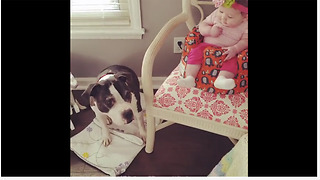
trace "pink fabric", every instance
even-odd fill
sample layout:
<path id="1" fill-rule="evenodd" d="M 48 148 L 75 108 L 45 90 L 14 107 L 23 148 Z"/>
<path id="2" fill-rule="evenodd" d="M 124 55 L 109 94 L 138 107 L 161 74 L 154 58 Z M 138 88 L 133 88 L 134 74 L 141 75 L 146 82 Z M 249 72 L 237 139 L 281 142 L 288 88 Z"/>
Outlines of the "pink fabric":
<path id="1" fill-rule="evenodd" d="M 189 54 L 187 64 L 201 64 L 203 60 L 203 52 L 206 47 L 210 46 L 215 47 L 219 47 L 212 44 L 206 43 L 200 43 L 199 45 L 191 50 Z M 236 56 L 226 61 L 224 61 L 220 70 L 223 70 L 231 72 L 236 75 L 237 73 L 237 58 Z"/>
<path id="2" fill-rule="evenodd" d="M 214 46 L 214 45 L 207 43 L 202 43 L 198 44 L 195 48 L 191 49 L 190 54 L 189 52 L 187 64 L 201 64 L 201 63 L 203 59 L 203 52 L 206 47 L 210 46 Z"/>
<path id="3" fill-rule="evenodd" d="M 232 4 L 232 7 L 235 9 L 237 9 L 242 12 L 247 13 L 248 13 L 248 7 L 246 7 L 242 5 L 235 2 Z"/>
<path id="4" fill-rule="evenodd" d="M 155 107 L 167 109 L 186 114 L 204 118 L 210 120 L 214 123 L 219 123 L 235 127 L 241 129 L 248 130 L 248 92 L 238 94 L 230 95 L 214 94 L 209 92 L 203 91 L 194 87 L 190 88 L 181 87 L 177 85 L 177 80 L 180 79 L 180 74 L 178 66 L 164 82 L 155 94 L 153 104 Z"/>
<path id="5" fill-rule="evenodd" d="M 220 70 L 228 71 L 234 74 L 235 76 L 237 73 L 237 68 L 238 70 L 237 65 L 238 67 L 237 62 L 237 58 L 236 56 L 228 60 L 223 62 L 222 67 L 221 66 Z"/>

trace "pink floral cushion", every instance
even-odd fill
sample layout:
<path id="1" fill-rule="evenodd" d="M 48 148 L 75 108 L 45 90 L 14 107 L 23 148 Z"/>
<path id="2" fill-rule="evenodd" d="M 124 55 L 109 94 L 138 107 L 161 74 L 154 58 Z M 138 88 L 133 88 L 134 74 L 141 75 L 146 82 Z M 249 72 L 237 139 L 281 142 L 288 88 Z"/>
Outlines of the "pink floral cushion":
<path id="1" fill-rule="evenodd" d="M 197 88 L 189 88 L 181 87 L 177 85 L 177 80 L 181 77 L 178 66 L 169 76 L 156 92 L 154 102 L 155 107 L 163 108 L 191 115 L 200 117 L 220 123 L 245 129 L 248 130 L 248 92 L 241 93 L 232 95 L 214 94 L 209 92 L 203 91 Z"/>

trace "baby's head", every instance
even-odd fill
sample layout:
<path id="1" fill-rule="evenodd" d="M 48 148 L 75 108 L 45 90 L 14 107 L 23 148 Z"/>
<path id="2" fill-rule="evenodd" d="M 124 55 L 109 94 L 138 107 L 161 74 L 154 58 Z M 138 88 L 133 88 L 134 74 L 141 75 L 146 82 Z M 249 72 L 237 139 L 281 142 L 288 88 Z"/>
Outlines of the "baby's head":
<path id="1" fill-rule="evenodd" d="M 248 0 L 213 0 L 214 3 L 216 8 L 218 8 L 216 16 L 217 16 L 220 21 L 221 24 L 227 27 L 235 27 L 239 25 L 244 21 L 248 19 Z"/>

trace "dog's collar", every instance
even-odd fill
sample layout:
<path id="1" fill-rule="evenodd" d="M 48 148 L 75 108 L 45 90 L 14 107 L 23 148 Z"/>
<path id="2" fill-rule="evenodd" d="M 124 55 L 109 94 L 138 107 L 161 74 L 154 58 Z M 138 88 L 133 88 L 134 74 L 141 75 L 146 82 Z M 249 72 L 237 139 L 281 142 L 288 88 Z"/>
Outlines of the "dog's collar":
<path id="1" fill-rule="evenodd" d="M 109 79 L 115 79 L 114 74 L 110 73 L 108 74 L 106 74 L 102 75 L 99 79 L 98 77 L 98 82 Z"/>

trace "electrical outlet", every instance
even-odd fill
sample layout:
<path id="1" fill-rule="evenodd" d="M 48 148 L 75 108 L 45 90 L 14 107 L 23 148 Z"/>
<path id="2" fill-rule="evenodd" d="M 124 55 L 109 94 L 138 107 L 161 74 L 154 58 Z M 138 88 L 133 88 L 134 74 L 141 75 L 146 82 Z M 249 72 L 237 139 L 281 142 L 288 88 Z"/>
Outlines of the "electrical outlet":
<path id="1" fill-rule="evenodd" d="M 184 46 L 185 41 L 185 37 L 174 37 L 174 47 L 173 45 L 174 49 L 174 53 L 182 53 Z"/>

